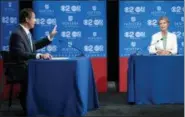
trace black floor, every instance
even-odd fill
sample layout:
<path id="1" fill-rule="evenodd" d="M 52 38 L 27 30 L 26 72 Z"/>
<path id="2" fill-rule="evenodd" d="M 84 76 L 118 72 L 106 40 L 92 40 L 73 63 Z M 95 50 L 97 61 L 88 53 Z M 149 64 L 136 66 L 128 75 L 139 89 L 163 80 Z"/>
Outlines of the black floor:
<path id="1" fill-rule="evenodd" d="M 183 103 L 182 105 L 173 104 L 175 105 L 131 105 L 127 104 L 126 95 L 127 94 L 119 93 L 108 93 L 106 94 L 99 94 L 100 106 L 101 106 L 98 110 L 94 111 L 88 113 L 87 116 L 114 116 L 133 117 L 184 117 L 184 107 Z"/>
<path id="2" fill-rule="evenodd" d="M 126 102 L 126 95 L 127 94 L 111 92 L 113 93 L 101 93 L 99 94 L 100 108 L 94 111 L 88 112 L 86 116 L 114 116 L 133 117 L 184 117 L 184 105 L 142 105 L 128 105 Z M 0 116 L 3 117 L 9 116 L 16 117 L 20 116 L 22 111 L 20 106 L 18 100 L 14 100 L 14 101 L 10 110 L 9 112 L 8 109 L 8 104 L 5 100 L 1 106 Z"/>

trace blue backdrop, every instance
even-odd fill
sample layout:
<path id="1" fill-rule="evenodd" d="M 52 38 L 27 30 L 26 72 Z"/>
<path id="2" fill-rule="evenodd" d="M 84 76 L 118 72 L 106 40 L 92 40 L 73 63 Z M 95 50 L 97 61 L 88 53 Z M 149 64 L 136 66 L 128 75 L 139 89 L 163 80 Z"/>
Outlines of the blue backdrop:
<path id="1" fill-rule="evenodd" d="M 152 34 L 153 34 L 160 31 L 157 22 L 160 16 L 166 16 L 170 19 L 170 24 L 169 31 L 174 33 L 177 35 L 178 41 L 179 54 L 183 55 L 184 51 L 184 2 L 182 1 L 123 1 L 121 0 L 119 6 L 119 23 L 120 27 L 119 38 L 119 53 L 120 57 L 126 57 L 136 52 L 137 51 L 143 54 L 148 54 L 148 46 L 150 43 Z"/>
<path id="2" fill-rule="evenodd" d="M 9 50 L 9 45 L 8 47 L 9 39 L 10 35 L 13 30 L 14 30 L 17 25 L 19 21 L 18 15 L 19 13 L 19 5 L 18 0 L 2 0 L 4 1 L 0 1 L 1 16 L 1 20 L 0 27 L 1 28 L 0 33 L 1 36 L 0 41 L 0 50 Z"/>
<path id="3" fill-rule="evenodd" d="M 54 56 L 71 56 L 69 57 L 78 56 L 81 50 L 86 56 L 93 57 L 106 57 L 106 40 L 107 42 L 106 31 L 107 27 L 106 26 L 106 0 L 96 0 L 72 1 L 68 0 L 58 1 L 37 1 L 35 0 L 33 3 L 33 7 L 36 14 L 36 24 L 34 30 L 34 38 L 35 36 L 37 40 L 44 36 L 48 34 L 53 28 L 56 23 L 57 25 L 57 30 L 58 32 L 54 39 L 54 40 L 51 44 L 44 48 L 39 50 L 38 52 L 46 52 L 50 53 Z M 74 48 L 79 48 L 80 50 L 80 51 L 79 51 Z"/>

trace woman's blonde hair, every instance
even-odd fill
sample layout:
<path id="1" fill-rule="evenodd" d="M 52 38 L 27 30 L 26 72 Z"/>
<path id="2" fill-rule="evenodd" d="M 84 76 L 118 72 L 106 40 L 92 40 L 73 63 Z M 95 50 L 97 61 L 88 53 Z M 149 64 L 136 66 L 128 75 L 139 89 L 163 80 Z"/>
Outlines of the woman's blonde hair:
<path id="1" fill-rule="evenodd" d="M 169 21 L 168 17 L 165 16 L 161 16 L 158 21 L 158 26 L 159 24 L 159 22 L 162 20 L 168 21 L 167 22 L 169 25 Z"/>

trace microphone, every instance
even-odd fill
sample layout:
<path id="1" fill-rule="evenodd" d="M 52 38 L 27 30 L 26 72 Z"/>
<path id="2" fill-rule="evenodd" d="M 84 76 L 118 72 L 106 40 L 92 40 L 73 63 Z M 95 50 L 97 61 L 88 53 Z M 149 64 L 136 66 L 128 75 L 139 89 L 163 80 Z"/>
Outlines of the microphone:
<path id="1" fill-rule="evenodd" d="M 162 38 L 158 40 L 154 43 L 150 45 L 149 45 L 148 49 L 149 48 L 154 45 L 155 45 L 161 41 L 165 40 L 163 39 L 165 38 Z"/>
<path id="2" fill-rule="evenodd" d="M 147 47 L 149 48 L 150 47 L 154 45 L 155 45 L 161 41 L 165 39 L 162 38 L 156 41 L 155 43 L 151 44 L 151 45 L 147 46 L 145 48 L 147 48 Z M 138 50 L 133 55 L 140 55 L 140 54 L 138 54 L 140 52 L 140 50 Z M 143 55 L 141 54 L 141 55 Z"/>
<path id="3" fill-rule="evenodd" d="M 79 51 L 80 53 L 81 54 L 76 57 L 81 57 L 85 56 L 82 50 L 75 46 L 71 45 L 71 47 Z M 67 45 L 69 44 L 65 41 L 61 39 L 59 39 L 60 44 L 62 42 L 63 42 Z"/>
<path id="4" fill-rule="evenodd" d="M 160 43 L 158 42 L 165 40 L 162 38 L 158 40 L 154 43 L 149 46 L 149 47 L 158 43 Z"/>

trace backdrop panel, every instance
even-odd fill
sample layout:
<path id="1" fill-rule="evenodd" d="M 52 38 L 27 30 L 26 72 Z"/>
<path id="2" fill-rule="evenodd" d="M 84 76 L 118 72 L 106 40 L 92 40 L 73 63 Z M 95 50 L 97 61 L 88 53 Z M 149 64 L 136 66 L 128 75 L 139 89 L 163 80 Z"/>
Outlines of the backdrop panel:
<path id="1" fill-rule="evenodd" d="M 19 20 L 18 15 L 19 17 L 19 1 L 17 0 L 3 0 L 1 1 L 0 2 L 1 17 L 0 30 L 0 50 L 9 50 L 9 45 L 8 47 L 9 41 L 9 39 L 10 35 L 17 25 Z M 3 62 L 0 56 L 0 83 L 2 86 L 2 83 L 5 84 L 3 88 L 3 90 L 0 95 L 0 98 L 7 99 L 8 99 L 10 86 L 6 84 L 6 80 L 5 82 L 2 82 L 2 74 L 3 66 Z M 13 97 L 16 97 L 20 89 L 19 90 L 19 85 L 16 85 L 14 88 Z"/>
<path id="2" fill-rule="evenodd" d="M 119 21 L 120 26 L 119 39 L 119 47 L 120 65 L 120 91 L 122 92 L 126 92 L 127 90 L 127 84 L 126 80 L 127 76 L 124 71 L 127 69 L 127 63 L 125 63 L 126 59 L 132 54 L 136 53 L 136 52 L 140 54 L 148 55 L 148 44 L 149 46 L 151 40 L 151 36 L 155 33 L 160 31 L 157 22 L 160 16 L 166 16 L 170 19 L 170 24 L 169 31 L 174 33 L 177 35 L 178 41 L 178 47 L 179 55 L 184 55 L 184 2 L 182 1 L 126 1 L 120 0 L 119 5 Z"/>
<path id="3" fill-rule="evenodd" d="M 104 70 L 106 70 L 106 64 L 99 62 L 99 58 L 106 59 L 107 53 L 107 49 L 106 43 L 107 39 L 106 34 L 107 27 L 106 26 L 106 0 L 92 0 L 74 1 L 70 0 L 56 1 L 40 1 L 35 0 L 33 3 L 33 7 L 36 14 L 36 25 L 34 31 L 34 36 L 36 40 L 37 40 L 44 36 L 48 35 L 55 25 L 57 24 L 57 29 L 58 33 L 54 38 L 53 43 L 44 48 L 37 51 L 43 53 L 49 53 L 56 57 L 64 56 L 69 57 L 74 57 L 79 56 L 82 52 L 86 57 L 90 57 L 97 62 L 93 62 L 93 66 L 97 66 L 96 64 L 98 63 L 99 66 L 103 66 Z M 105 91 L 106 88 L 105 85 L 101 85 L 97 84 L 99 88 L 100 87 L 98 91 Z M 101 73 L 97 75 L 98 68 L 94 67 L 94 69 L 96 76 L 101 76 Z M 106 74 L 104 74 L 101 81 L 107 82 Z M 95 77 L 95 79 L 99 79 L 99 77 Z"/>
<path id="4" fill-rule="evenodd" d="M 8 47 L 9 39 L 10 35 L 13 30 L 14 30 L 18 23 L 19 5 L 19 4 L 18 0 L 2 0 L 4 1 L 0 1 L 1 5 L 1 26 L 0 24 L 1 30 L 0 29 L 1 33 L 0 45 L 1 43 L 0 48 L 2 50 L 9 50 L 9 45 Z"/>
<path id="5" fill-rule="evenodd" d="M 54 56 L 68 56 L 72 57 L 77 56 L 82 52 L 87 56 L 92 57 L 106 57 L 106 6 L 106 2 L 102 0 L 100 1 L 96 1 L 90 0 L 92 1 L 44 1 L 46 2 L 40 1 L 35 1 L 33 6 L 35 10 L 37 19 L 36 26 L 34 30 L 34 36 L 38 39 L 44 35 L 46 35 L 51 31 L 55 24 L 57 24 L 58 33 L 55 38 L 52 44 L 41 50 L 39 51 L 42 52 L 48 52 L 52 54 Z"/>
<path id="6" fill-rule="evenodd" d="M 170 24 L 169 31 L 174 33 L 176 34 L 178 38 L 179 54 L 183 55 L 184 51 L 184 44 L 183 46 L 184 38 L 184 6 L 183 1 L 132 1 L 120 1 L 120 15 L 119 13 L 120 19 L 120 37 L 119 35 L 120 43 L 120 57 L 129 56 L 129 55 L 134 53 L 134 52 L 138 51 L 143 54 L 148 54 L 148 48 L 147 48 L 151 40 L 151 35 L 159 31 L 159 27 L 157 24 L 157 22 L 160 16 L 166 16 L 170 19 Z"/>

